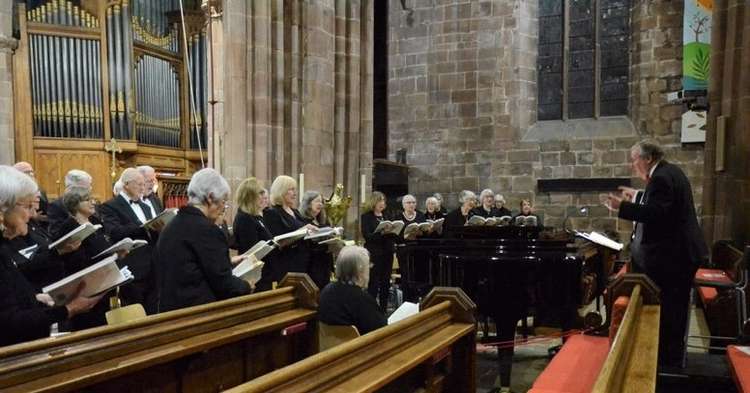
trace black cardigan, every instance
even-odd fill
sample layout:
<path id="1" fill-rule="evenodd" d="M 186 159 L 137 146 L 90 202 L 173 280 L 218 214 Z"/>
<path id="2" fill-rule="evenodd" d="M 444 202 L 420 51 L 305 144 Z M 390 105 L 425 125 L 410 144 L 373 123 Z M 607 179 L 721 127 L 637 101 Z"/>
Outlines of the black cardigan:
<path id="1" fill-rule="evenodd" d="M 157 244 L 155 267 L 159 283 L 160 297 L 159 312 L 167 311 L 211 302 L 251 293 L 250 284 L 232 275 L 227 240 L 221 230 L 198 209 L 192 206 L 187 206 L 180 209 L 177 215 L 167 227 L 162 231 Z"/>
<path id="2" fill-rule="evenodd" d="M 363 289 L 355 285 L 339 282 L 331 282 L 321 292 L 318 312 L 318 316 L 321 322 L 331 325 L 354 325 L 362 335 L 387 325 L 387 321 L 374 299 Z"/>
<path id="3" fill-rule="evenodd" d="M 253 247 L 259 241 L 272 239 L 271 233 L 264 223 L 262 216 L 255 216 L 247 213 L 239 209 L 234 219 L 233 228 L 234 237 L 238 252 L 241 254 Z"/>
<path id="4" fill-rule="evenodd" d="M 12 261 L 10 254 L 15 252 L 8 248 L 7 240 L 0 237 L 0 321 L 2 321 L 2 329 L 0 329 L 0 346 L 15 344 L 40 338 L 49 337 L 50 327 L 53 323 L 64 321 L 68 315 L 67 308 L 63 306 L 48 307 L 36 300 L 35 296 L 37 292 L 21 273 Z"/>
<path id="5" fill-rule="evenodd" d="M 384 220 L 384 217 L 378 217 L 371 211 L 362 214 L 360 221 L 362 237 L 363 236 L 365 240 L 364 246 L 371 254 L 380 255 L 392 255 L 394 251 L 394 241 L 397 237 L 393 235 L 382 235 L 382 233 L 374 233 L 375 230 L 380 222 Z"/>

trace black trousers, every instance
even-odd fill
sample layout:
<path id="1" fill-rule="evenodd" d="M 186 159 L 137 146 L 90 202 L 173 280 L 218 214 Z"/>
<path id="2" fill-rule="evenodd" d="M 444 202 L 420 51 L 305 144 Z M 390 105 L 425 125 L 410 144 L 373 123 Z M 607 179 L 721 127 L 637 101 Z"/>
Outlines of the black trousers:
<path id="1" fill-rule="evenodd" d="M 654 271 L 647 267 L 645 272 L 639 270 L 636 264 L 632 264 L 634 271 L 638 273 L 646 273 L 660 288 L 660 298 L 661 304 L 659 334 L 659 365 L 669 367 L 684 367 L 686 348 L 686 335 L 687 337 L 690 303 L 690 293 L 697 268 L 690 267 L 681 272 L 669 274 L 661 271 Z"/>
<path id="2" fill-rule="evenodd" d="M 390 285 L 390 277 L 393 266 L 393 254 L 378 254 L 372 253 L 370 257 L 371 263 L 373 264 L 370 271 L 370 277 L 368 287 L 369 294 L 378 301 L 381 311 L 385 312 L 387 307 Z"/>

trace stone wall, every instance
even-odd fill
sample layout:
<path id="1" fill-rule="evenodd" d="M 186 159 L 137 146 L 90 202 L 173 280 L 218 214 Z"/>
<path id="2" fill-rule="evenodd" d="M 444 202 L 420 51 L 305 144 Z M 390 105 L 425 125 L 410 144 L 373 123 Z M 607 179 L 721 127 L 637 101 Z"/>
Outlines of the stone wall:
<path id="1" fill-rule="evenodd" d="M 711 81 L 709 88 L 709 96 L 711 108 L 709 116 L 706 149 L 703 202 L 706 207 L 703 218 L 703 226 L 707 239 L 711 242 L 722 239 L 733 239 L 740 245 L 749 243 L 750 237 L 750 75 L 747 71 L 750 67 L 750 7 L 741 1 L 717 0 L 715 4 L 712 35 Z M 726 118 L 726 138 L 723 145 L 719 145 L 717 139 L 717 122 L 720 115 Z M 717 151 L 725 151 L 722 169 L 717 168 Z"/>
<path id="2" fill-rule="evenodd" d="M 223 5 L 222 34 L 214 36 L 217 49 L 224 51 L 216 55 L 223 85 L 219 90 L 221 103 L 217 107 L 217 119 L 222 119 L 219 146 L 216 156 L 226 177 L 234 184 L 249 176 L 254 176 L 264 181 L 268 188 L 276 176 L 284 174 L 298 178 L 299 174 L 305 173 L 305 190 L 319 190 L 327 196 L 335 184 L 342 183 L 348 193 L 358 202 L 360 175 L 372 176 L 372 60 L 373 4 L 371 0 L 335 1 L 331 0 L 293 1 L 272 0 L 268 1 L 225 1 Z M 358 217 L 356 201 L 347 217 L 350 227 Z"/>
<path id="3" fill-rule="evenodd" d="M 682 41 L 682 3 L 633 0 L 631 11 L 630 116 L 569 121 L 536 122 L 536 62 L 538 25 L 536 1 L 504 0 L 480 1 L 419 0 L 408 2 L 413 12 L 402 10 L 400 1 L 391 0 L 389 48 L 390 75 L 389 84 L 389 152 L 405 147 L 410 171 L 410 189 L 420 201 L 433 192 L 442 192 L 451 208 L 457 205 L 456 196 L 463 189 L 478 190 L 490 188 L 505 195 L 512 208 L 517 211 L 520 198 L 531 198 L 548 225 L 559 226 L 569 216 L 576 227 L 614 230 L 625 240 L 631 231 L 631 224 L 615 218 L 602 206 L 600 193 L 540 193 L 536 191 L 536 179 L 556 178 L 631 177 L 628 156 L 630 146 L 641 138 L 653 137 L 665 145 L 670 160 L 679 164 L 691 178 L 697 203 L 701 201 L 703 153 L 701 145 L 681 146 L 679 141 L 681 106 L 666 104 L 666 92 L 680 90 Z M 581 215 L 579 207 L 589 207 L 587 214 Z"/>
<path id="4" fill-rule="evenodd" d="M 11 164 L 15 161 L 14 146 L 13 90 L 12 61 L 12 54 L 17 44 L 16 40 L 12 36 L 12 22 L 13 0 L 0 0 L 0 164 Z"/>

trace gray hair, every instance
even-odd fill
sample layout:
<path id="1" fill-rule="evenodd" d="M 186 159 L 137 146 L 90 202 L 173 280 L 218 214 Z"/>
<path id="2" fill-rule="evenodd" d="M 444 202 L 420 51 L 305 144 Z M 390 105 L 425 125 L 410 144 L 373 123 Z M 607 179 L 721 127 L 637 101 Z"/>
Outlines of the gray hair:
<path id="1" fill-rule="evenodd" d="M 480 199 L 483 200 L 485 196 L 487 196 L 489 195 L 494 197 L 494 192 L 490 189 L 489 188 L 481 191 L 480 195 Z"/>
<path id="2" fill-rule="evenodd" d="M 345 246 L 340 251 L 335 264 L 335 274 L 338 281 L 345 283 L 354 284 L 364 288 L 368 287 L 369 279 L 370 257 L 368 250 L 360 246 Z"/>
<path id="3" fill-rule="evenodd" d="M 439 193 L 435 193 L 434 192 L 433 197 L 437 199 L 439 204 L 441 204 L 443 200 L 443 196 Z"/>
<path id="4" fill-rule="evenodd" d="M 122 192 L 124 185 L 122 181 L 120 180 L 118 180 L 113 186 L 113 193 L 116 197 L 120 192 Z"/>
<path id="5" fill-rule="evenodd" d="M 155 172 L 155 169 L 152 167 L 147 165 L 137 166 L 136 169 L 144 176 L 149 173 Z"/>
<path id="6" fill-rule="evenodd" d="M 646 160 L 651 159 L 654 163 L 663 159 L 665 154 L 664 151 L 658 143 L 654 141 L 650 140 L 644 140 L 637 143 L 631 147 L 631 151 L 636 152 L 640 158 Z"/>
<path id="7" fill-rule="evenodd" d="M 462 205 L 464 203 L 469 199 L 476 199 L 476 194 L 473 192 L 469 190 L 464 190 L 459 193 L 459 201 Z"/>
<path id="8" fill-rule="evenodd" d="M 300 204 L 300 211 L 302 215 L 306 217 L 311 219 L 316 218 L 311 216 L 309 212 L 311 205 L 313 200 L 320 196 L 322 201 L 322 194 L 317 191 L 306 191 L 303 196 L 302 200 Z M 321 224 L 327 221 L 326 220 L 325 209 L 321 209 L 318 222 Z"/>
<path id="9" fill-rule="evenodd" d="M 70 187 L 64 191 L 63 196 L 69 194 L 75 194 L 80 196 L 89 195 L 91 191 L 90 188 L 84 187 Z"/>
<path id="10" fill-rule="evenodd" d="M 14 208 L 18 200 L 30 196 L 34 196 L 38 190 L 38 186 L 33 179 L 22 172 L 10 166 L 0 165 L 0 212 L 4 213 L 8 210 Z"/>
<path id="11" fill-rule="evenodd" d="M 142 176 L 140 172 L 135 168 L 126 168 L 122 173 L 119 180 L 122 182 L 123 186 L 128 183 L 135 180 L 138 176 Z"/>
<path id="12" fill-rule="evenodd" d="M 230 193 L 230 188 L 228 183 L 219 172 L 212 168 L 204 168 L 194 174 L 191 179 L 187 191 L 189 200 L 189 204 L 198 205 L 205 204 L 210 197 L 215 200 L 224 199 L 228 198 Z"/>
<path id="13" fill-rule="evenodd" d="M 440 207 L 440 203 L 438 199 L 433 196 L 429 196 L 431 197 L 426 198 L 425 203 L 425 207 L 427 207 L 431 202 L 435 203 L 438 208 Z"/>
<path id="14" fill-rule="evenodd" d="M 83 187 L 83 184 L 86 183 L 90 186 L 92 182 L 92 177 L 86 172 L 82 170 L 74 169 L 66 173 L 65 179 L 65 184 L 66 188 L 75 187 Z"/>
<path id="15" fill-rule="evenodd" d="M 496 202 L 499 202 L 506 203 L 506 201 L 503 195 L 501 194 L 495 194 L 495 198 L 494 198 Z"/>
<path id="16" fill-rule="evenodd" d="M 411 194 L 405 194 L 401 199 L 402 204 L 408 201 L 411 201 L 416 202 L 416 198 Z"/>
<path id="17" fill-rule="evenodd" d="M 62 203 L 65 208 L 71 215 L 75 215 L 77 213 L 80 203 L 90 200 L 91 197 L 89 193 L 82 194 L 74 192 L 66 192 L 62 198 Z"/>

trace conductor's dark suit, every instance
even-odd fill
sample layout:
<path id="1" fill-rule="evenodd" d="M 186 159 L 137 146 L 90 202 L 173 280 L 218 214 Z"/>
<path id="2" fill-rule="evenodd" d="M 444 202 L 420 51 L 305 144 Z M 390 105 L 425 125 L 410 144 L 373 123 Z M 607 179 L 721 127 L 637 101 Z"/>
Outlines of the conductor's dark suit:
<path id="1" fill-rule="evenodd" d="M 155 307 L 157 294 L 154 292 L 155 282 L 152 276 L 152 255 L 158 234 L 142 227 L 143 224 L 129 205 L 130 202 L 121 195 L 117 195 L 112 199 L 102 204 L 100 211 L 104 228 L 113 244 L 127 237 L 133 240 L 139 239 L 149 241 L 148 245 L 134 250 L 118 264 L 127 265 L 135 277 L 133 282 L 120 288 L 122 297 L 128 304 L 141 303 L 149 313 L 153 312 Z M 141 209 L 146 213 L 147 207 L 142 203 Z M 150 212 L 146 216 L 147 220 L 151 214 Z"/>
<path id="2" fill-rule="evenodd" d="M 635 237 L 631 243 L 631 251 L 634 270 L 645 272 L 661 289 L 661 312 L 659 349 L 660 365 L 671 366 L 682 366 L 685 347 L 685 333 L 687 325 L 689 294 L 694 275 L 698 267 L 707 256 L 708 251 L 697 220 L 690 183 L 680 168 L 665 161 L 659 162 L 647 184 L 641 203 L 622 202 L 618 217 L 636 222 Z"/>

